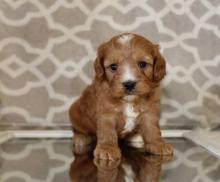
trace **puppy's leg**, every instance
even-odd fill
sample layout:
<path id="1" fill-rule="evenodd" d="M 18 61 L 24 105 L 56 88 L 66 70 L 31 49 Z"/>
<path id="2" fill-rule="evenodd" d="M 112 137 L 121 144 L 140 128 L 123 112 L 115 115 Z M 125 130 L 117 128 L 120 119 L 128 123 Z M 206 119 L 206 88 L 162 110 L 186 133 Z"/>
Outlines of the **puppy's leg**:
<path id="1" fill-rule="evenodd" d="M 94 151 L 94 154 L 95 158 L 106 160 L 110 160 L 114 161 L 119 159 L 121 158 L 121 154 L 120 150 L 118 146 L 118 138 L 115 125 L 116 125 L 114 119 L 110 117 L 112 116 L 110 115 L 109 115 L 99 119 L 97 122 L 97 145 Z"/>
<path id="2" fill-rule="evenodd" d="M 162 139 L 159 124 L 159 117 L 157 114 L 145 113 L 141 116 L 140 121 L 140 132 L 143 138 L 145 146 L 146 152 L 153 154 L 160 155 L 172 155 L 173 153 L 173 149 L 171 145 L 167 143 Z"/>
<path id="3" fill-rule="evenodd" d="M 94 139 L 92 136 L 83 134 L 78 132 L 74 132 L 73 143 L 75 146 L 82 145 L 87 145 L 91 143 L 92 143 L 92 142 Z"/>
<path id="4" fill-rule="evenodd" d="M 92 150 L 92 145 L 88 145 L 91 144 L 95 139 L 96 138 L 89 135 L 86 135 L 78 132 L 74 132 L 73 143 L 73 153 L 76 154 L 80 155 L 85 154 Z"/>

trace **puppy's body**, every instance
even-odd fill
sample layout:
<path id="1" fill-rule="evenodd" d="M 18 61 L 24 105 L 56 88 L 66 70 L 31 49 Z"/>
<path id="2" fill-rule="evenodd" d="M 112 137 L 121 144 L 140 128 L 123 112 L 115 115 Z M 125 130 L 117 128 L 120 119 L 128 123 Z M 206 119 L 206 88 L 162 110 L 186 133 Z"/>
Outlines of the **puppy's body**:
<path id="1" fill-rule="evenodd" d="M 159 110 L 159 87 L 155 88 L 153 92 L 148 96 L 146 96 L 135 98 L 128 99 L 133 96 L 128 96 L 120 100 L 116 100 L 109 95 L 109 91 L 105 83 L 102 83 L 102 85 L 93 82 L 90 86 L 86 88 L 81 97 L 74 103 L 70 109 L 70 117 L 73 122 L 73 128 L 74 132 L 88 135 L 93 136 L 91 135 L 96 135 L 97 127 L 97 121 L 101 118 L 105 119 L 114 117 L 115 123 L 115 128 L 119 136 L 124 137 L 128 134 L 134 133 L 136 128 L 138 125 L 138 119 L 142 113 L 147 112 L 158 114 Z"/>
<path id="2" fill-rule="evenodd" d="M 146 151 L 155 154 L 172 154 L 172 147 L 162 141 L 159 125 L 159 112 L 160 114 L 159 104 L 160 92 L 159 83 L 165 74 L 165 61 L 158 51 L 158 47 L 142 37 L 134 34 L 124 34 L 112 38 L 109 42 L 105 43 L 99 47 L 95 65 L 96 76 L 91 85 L 87 87 L 80 98 L 71 106 L 69 114 L 73 125 L 73 130 L 75 134 L 74 141 L 74 145 L 90 143 L 93 137 L 97 137 L 97 146 L 94 153 L 95 157 L 104 159 L 113 160 L 120 158 L 120 151 L 118 147 L 118 139 L 129 137 L 137 133 L 141 135 L 144 141 Z"/>

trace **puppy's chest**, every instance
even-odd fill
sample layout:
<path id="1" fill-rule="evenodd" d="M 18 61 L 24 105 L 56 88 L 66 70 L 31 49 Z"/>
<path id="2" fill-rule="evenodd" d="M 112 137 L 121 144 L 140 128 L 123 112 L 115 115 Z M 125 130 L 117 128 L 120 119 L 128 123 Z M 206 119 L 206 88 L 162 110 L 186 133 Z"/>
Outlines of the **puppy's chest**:
<path id="1" fill-rule="evenodd" d="M 124 125 L 122 130 L 122 134 L 125 133 L 130 132 L 135 128 L 136 124 L 137 117 L 139 116 L 140 112 L 138 108 L 132 103 L 125 103 L 123 106 L 123 116 L 125 124 Z"/>

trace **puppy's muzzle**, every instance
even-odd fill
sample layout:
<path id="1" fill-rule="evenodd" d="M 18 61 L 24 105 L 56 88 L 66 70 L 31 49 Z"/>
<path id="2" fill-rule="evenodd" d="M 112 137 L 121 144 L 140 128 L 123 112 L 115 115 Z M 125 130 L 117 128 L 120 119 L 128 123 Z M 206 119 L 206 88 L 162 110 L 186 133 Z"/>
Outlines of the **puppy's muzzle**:
<path id="1" fill-rule="evenodd" d="M 125 81 L 127 82 L 123 82 L 123 85 L 126 91 L 129 92 L 133 91 L 135 88 L 136 82 L 134 81 Z"/>

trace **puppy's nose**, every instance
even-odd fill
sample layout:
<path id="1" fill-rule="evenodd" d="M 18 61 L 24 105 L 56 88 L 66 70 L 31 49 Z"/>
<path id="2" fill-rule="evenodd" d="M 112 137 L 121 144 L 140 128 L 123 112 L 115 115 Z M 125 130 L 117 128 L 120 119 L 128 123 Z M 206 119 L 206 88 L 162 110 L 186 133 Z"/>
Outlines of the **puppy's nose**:
<path id="1" fill-rule="evenodd" d="M 127 82 L 123 82 L 123 84 L 124 88 L 128 91 L 132 91 L 135 87 L 136 83 L 135 81 L 125 81 Z"/>

